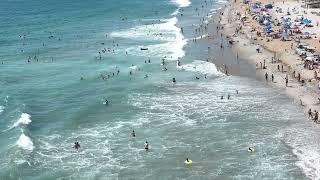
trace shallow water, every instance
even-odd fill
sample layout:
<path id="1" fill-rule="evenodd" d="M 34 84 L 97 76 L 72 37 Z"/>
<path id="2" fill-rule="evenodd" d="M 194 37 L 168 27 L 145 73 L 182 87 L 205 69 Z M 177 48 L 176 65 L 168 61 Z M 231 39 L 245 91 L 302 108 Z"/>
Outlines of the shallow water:
<path id="1" fill-rule="evenodd" d="M 0 19 L 5 26 L 1 28 L 0 51 L 1 55 L 0 90 L 0 179 L 174 179 L 317 179 L 319 175 L 319 155 L 317 127 L 305 118 L 301 109 L 283 94 L 282 90 L 268 87 L 263 83 L 250 78 L 254 71 L 242 63 L 235 65 L 234 56 L 228 50 L 222 51 L 218 48 L 221 39 L 212 42 L 210 52 L 206 39 L 200 40 L 196 45 L 191 40 L 194 36 L 193 30 L 200 21 L 194 8 L 199 8 L 199 16 L 206 16 L 211 10 L 211 16 L 216 16 L 215 12 L 227 2 L 220 1 L 208 1 L 206 6 L 202 1 L 154 1 L 108 1 L 96 0 L 92 2 L 64 1 L 15 1 L 0 2 L 0 7 L 5 7 L 1 13 Z M 235 75 L 225 77 L 220 67 L 224 63 L 238 67 L 233 70 Z M 72 148 L 74 141 L 79 141 L 81 146 L 78 153 Z M 151 151 L 145 152 L 143 148 L 145 140 L 149 142 Z M 192 166 L 186 166 L 183 162 L 187 157 L 193 160 Z M 253 146 L 257 152 L 250 154 L 246 151 L 249 146 Z M 166 71 L 162 71 L 161 60 L 164 56 Z M 181 57 L 182 67 L 177 67 L 175 61 Z M 134 139 L 130 134 L 134 128 L 137 135 Z M 175 84 L 171 83 L 173 76 L 178 80 Z M 147 47 L 149 51 L 141 51 L 140 47 Z M 184 27 L 184 34 L 180 34 L 180 27 Z M 109 100 L 109 106 L 104 105 L 105 99 Z M 101 74 L 106 77 L 111 76 L 103 81 Z M 214 25 L 209 32 L 214 32 Z M 108 52 L 101 52 L 105 47 Z M 230 101 L 226 98 L 230 94 Z"/>

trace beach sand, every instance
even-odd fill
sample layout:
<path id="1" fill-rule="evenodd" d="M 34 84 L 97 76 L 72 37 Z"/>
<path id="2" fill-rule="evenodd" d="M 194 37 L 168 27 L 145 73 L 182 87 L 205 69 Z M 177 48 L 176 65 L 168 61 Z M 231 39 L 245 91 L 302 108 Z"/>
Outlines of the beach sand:
<path id="1" fill-rule="evenodd" d="M 310 109 L 320 111 L 319 100 L 318 80 L 314 79 L 314 71 L 320 72 L 317 70 L 308 70 L 303 68 L 303 62 L 299 56 L 295 54 L 295 43 L 292 41 L 281 41 L 278 39 L 267 41 L 267 37 L 262 36 L 257 38 L 255 30 L 263 31 L 263 27 L 258 22 L 248 15 L 248 5 L 246 6 L 240 1 L 235 1 L 230 3 L 225 9 L 223 14 L 221 17 L 221 25 L 224 26 L 224 34 L 235 42 L 232 48 L 235 54 L 239 54 L 239 58 L 245 60 L 250 64 L 256 68 L 256 74 L 259 79 L 265 81 L 265 74 L 268 73 L 268 79 L 267 83 L 272 86 L 284 88 L 287 95 L 293 99 L 295 103 L 300 104 L 306 112 Z M 272 3 L 275 7 L 281 7 L 285 13 L 288 7 L 296 7 L 300 13 L 306 9 L 298 5 L 297 1 L 275 1 L 261 0 L 262 4 Z M 314 32 L 313 39 L 301 40 L 303 41 L 319 50 L 320 44 L 317 38 L 319 31 L 316 31 L 317 27 L 306 29 L 310 32 Z M 303 16 L 313 20 L 318 17 L 310 12 L 314 11 L 320 11 L 316 9 L 308 9 Z M 247 17 L 239 33 L 235 33 L 237 27 L 241 26 L 241 22 L 237 13 Z M 304 79 L 306 83 L 303 86 L 296 78 L 298 73 L 302 74 L 300 79 Z M 276 13 L 275 8 L 270 12 L 273 17 L 279 17 L 282 15 Z M 265 63 L 266 69 L 260 67 L 260 63 Z M 288 77 L 288 87 L 286 87 L 285 78 Z M 274 74 L 274 82 L 271 82 L 271 75 Z M 255 52 L 258 47 L 261 52 L 259 53 Z M 277 62 L 272 62 L 272 56 Z M 292 75 L 295 70 L 295 77 Z M 280 68 L 280 72 L 278 69 L 278 64 Z M 281 68 L 283 65 L 283 73 Z"/>

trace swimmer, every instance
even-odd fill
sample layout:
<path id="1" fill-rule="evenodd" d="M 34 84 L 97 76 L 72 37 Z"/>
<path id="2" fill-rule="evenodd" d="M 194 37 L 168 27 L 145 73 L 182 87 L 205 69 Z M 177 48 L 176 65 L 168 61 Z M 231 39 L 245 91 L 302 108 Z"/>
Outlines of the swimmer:
<path id="1" fill-rule="evenodd" d="M 77 142 L 75 142 L 73 148 L 75 148 L 77 150 L 80 148 L 80 144 Z"/>
<path id="2" fill-rule="evenodd" d="M 145 143 L 145 147 L 144 147 L 147 152 L 149 149 L 149 145 L 147 141 Z"/>
<path id="3" fill-rule="evenodd" d="M 201 78 L 197 77 L 195 78 L 198 80 Z"/>
<path id="4" fill-rule="evenodd" d="M 174 78 L 172 78 L 172 82 L 175 83 L 176 83 L 176 79 Z"/>
<path id="5" fill-rule="evenodd" d="M 135 131 L 133 129 L 132 133 L 132 137 L 136 137 Z"/>

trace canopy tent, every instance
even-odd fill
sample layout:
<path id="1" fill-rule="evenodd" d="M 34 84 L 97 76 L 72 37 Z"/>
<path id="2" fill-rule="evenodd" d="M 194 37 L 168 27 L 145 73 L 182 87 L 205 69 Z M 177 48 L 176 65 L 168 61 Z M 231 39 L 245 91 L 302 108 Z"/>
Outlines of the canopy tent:
<path id="1" fill-rule="evenodd" d="M 243 0 L 243 4 L 248 4 L 249 0 Z"/>
<path id="2" fill-rule="evenodd" d="M 299 22 L 302 24 L 309 25 L 313 22 L 310 20 L 306 19 L 303 19 Z"/>
<path id="3" fill-rule="evenodd" d="M 265 7 L 267 9 L 272 9 L 273 8 L 272 4 L 266 4 Z"/>

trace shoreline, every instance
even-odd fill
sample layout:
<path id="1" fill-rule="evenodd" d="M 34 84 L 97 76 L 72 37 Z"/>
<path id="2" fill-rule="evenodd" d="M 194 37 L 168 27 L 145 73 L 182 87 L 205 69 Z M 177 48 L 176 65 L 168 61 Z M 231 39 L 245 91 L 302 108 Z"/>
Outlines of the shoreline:
<path id="1" fill-rule="evenodd" d="M 318 80 L 312 80 L 313 73 L 312 70 L 308 70 L 304 69 L 299 56 L 294 53 L 294 48 L 286 48 L 290 42 L 282 42 L 279 40 L 263 41 L 264 39 L 259 36 L 257 40 L 253 40 L 254 34 L 253 28 L 258 28 L 259 24 L 253 21 L 249 15 L 247 19 L 242 25 L 239 16 L 243 16 L 247 14 L 245 9 L 240 1 L 231 1 L 225 8 L 221 17 L 221 21 L 220 23 L 223 28 L 222 33 L 234 42 L 231 48 L 234 53 L 239 56 L 240 61 L 245 61 L 256 69 L 256 76 L 258 80 L 265 81 L 269 85 L 274 87 L 283 88 L 288 96 L 293 99 L 294 103 L 300 104 L 306 113 L 310 108 L 312 112 L 320 110 L 318 97 L 317 93 L 320 91 L 317 88 Z M 301 73 L 301 79 L 305 79 L 305 83 L 303 84 L 297 80 L 297 73 Z M 271 81 L 271 75 L 274 75 L 274 82 Z M 256 49 L 259 48 L 261 52 L 257 54 Z M 286 87 L 286 78 L 288 78 L 288 87 Z M 240 27 L 241 29 L 237 31 L 240 33 L 236 33 L 236 29 Z M 281 46 L 284 48 L 277 48 L 277 46 Z M 292 75 L 294 71 L 296 75 Z M 263 67 L 262 64 L 266 64 Z"/>

